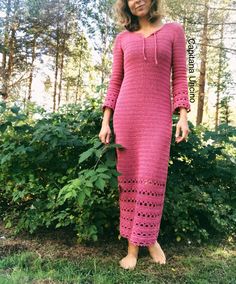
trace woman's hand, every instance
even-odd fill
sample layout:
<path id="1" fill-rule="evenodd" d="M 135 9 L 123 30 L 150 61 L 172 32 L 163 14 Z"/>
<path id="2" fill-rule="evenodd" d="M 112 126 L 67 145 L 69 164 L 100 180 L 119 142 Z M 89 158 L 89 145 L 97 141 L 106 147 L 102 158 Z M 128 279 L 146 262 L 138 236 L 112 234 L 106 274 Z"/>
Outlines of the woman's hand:
<path id="1" fill-rule="evenodd" d="M 187 113 L 186 109 L 182 108 L 180 108 L 180 117 L 178 123 L 177 121 L 176 129 L 175 138 L 176 136 L 175 142 L 179 143 L 180 142 L 184 140 L 188 141 L 187 140 L 187 138 L 190 131 L 188 125 L 187 117 Z M 182 136 L 180 136 L 180 132 L 182 131 Z"/>
<path id="2" fill-rule="evenodd" d="M 112 134 L 109 124 L 105 123 L 101 125 L 103 126 L 102 127 L 99 134 L 99 139 L 100 139 L 102 143 L 107 144 L 111 143 L 110 142 L 110 138 Z"/>

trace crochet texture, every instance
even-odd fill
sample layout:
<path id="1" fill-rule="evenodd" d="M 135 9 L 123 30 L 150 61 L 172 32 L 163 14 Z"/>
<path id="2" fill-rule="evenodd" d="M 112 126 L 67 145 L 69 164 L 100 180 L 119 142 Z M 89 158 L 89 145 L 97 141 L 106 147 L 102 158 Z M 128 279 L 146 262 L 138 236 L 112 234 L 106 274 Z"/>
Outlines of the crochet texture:
<path id="1" fill-rule="evenodd" d="M 115 143 L 121 144 L 123 148 L 116 148 L 116 155 L 117 159 L 116 168 L 121 174 L 118 178 L 120 217 L 120 235 L 136 245 L 143 246 L 154 244 L 158 237 L 163 210 L 172 132 L 172 114 L 179 114 L 179 107 L 185 107 L 189 113 L 191 111 L 188 93 L 186 58 L 186 44 L 185 33 L 182 25 L 176 22 L 168 23 L 146 37 L 138 32 L 132 32 L 125 30 L 117 34 L 114 42 L 112 71 L 106 96 L 101 107 L 103 112 L 107 106 L 113 110 L 113 126 L 115 138 Z"/>

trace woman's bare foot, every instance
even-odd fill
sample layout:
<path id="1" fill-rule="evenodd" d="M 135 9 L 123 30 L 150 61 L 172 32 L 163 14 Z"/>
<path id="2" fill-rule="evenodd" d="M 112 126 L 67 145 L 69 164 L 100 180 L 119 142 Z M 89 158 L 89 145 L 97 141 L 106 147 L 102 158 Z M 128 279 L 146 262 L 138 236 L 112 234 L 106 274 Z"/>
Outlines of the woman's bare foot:
<path id="1" fill-rule="evenodd" d="M 156 241 L 154 245 L 148 246 L 148 249 L 153 261 L 156 263 L 165 264 L 166 262 L 166 258 L 164 253 L 161 247 L 157 241 Z"/>
<path id="2" fill-rule="evenodd" d="M 122 258 L 119 262 L 120 266 L 125 269 L 134 269 L 136 265 L 138 256 L 139 247 L 134 245 L 128 241 L 129 245 L 128 246 L 128 253 L 126 257 Z"/>

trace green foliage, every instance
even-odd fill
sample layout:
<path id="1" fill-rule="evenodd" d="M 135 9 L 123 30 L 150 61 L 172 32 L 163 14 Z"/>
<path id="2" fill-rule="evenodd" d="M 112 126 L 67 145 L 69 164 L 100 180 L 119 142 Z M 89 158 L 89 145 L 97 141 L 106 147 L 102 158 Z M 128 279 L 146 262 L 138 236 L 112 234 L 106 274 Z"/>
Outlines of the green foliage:
<path id="1" fill-rule="evenodd" d="M 118 218 L 118 205 L 113 201 L 117 199 L 117 178 L 118 173 L 115 168 L 115 158 L 114 148 L 120 146 L 113 143 L 109 146 L 105 146 L 99 141 L 97 131 L 99 124 L 99 113 L 94 111 L 93 105 L 83 110 L 78 106 L 69 105 L 68 107 L 61 108 L 59 113 L 41 115 L 41 119 L 33 119 L 38 110 L 29 117 L 16 107 L 8 107 L 2 103 L 1 108 L 1 118 L 0 159 L 1 163 L 0 176 L 0 211 L 6 226 L 15 228 L 15 233 L 26 230 L 32 233 L 43 227 L 52 228 L 71 226 L 78 234 L 78 239 L 84 240 L 89 239 L 97 240 L 97 236 L 114 225 Z"/>
<path id="2" fill-rule="evenodd" d="M 235 234 L 236 224 L 236 190 L 235 186 L 236 182 L 236 162 L 235 158 L 236 154 L 236 129 L 226 124 L 220 126 L 217 132 L 208 130 L 202 126 L 195 129 L 191 126 L 191 132 L 187 143 L 174 144 L 173 139 L 171 150 L 171 157 L 167 185 L 166 200 L 163 217 L 163 232 L 165 236 L 175 236 L 177 241 L 194 239 L 199 242 L 218 235 L 227 236 Z"/>
<path id="3" fill-rule="evenodd" d="M 116 169 L 116 148 L 123 147 L 111 141 L 110 145 L 103 145 L 97 137 L 101 126 L 101 113 L 95 101 L 89 101 L 83 107 L 79 105 L 69 105 L 60 109 L 57 113 L 47 113 L 42 109 L 33 108 L 28 116 L 18 106 L 8 107 L 5 103 L 0 103 L 0 189 L 0 212 L 6 227 L 14 227 L 15 233 L 25 230 L 31 233 L 43 228 L 70 228 L 76 233 L 79 241 L 94 241 L 105 236 L 110 236 L 118 232 L 119 216 L 117 177 L 120 173 Z M 191 124 L 191 132 L 187 143 L 174 144 L 174 136 L 172 141 L 164 211 L 160 237 L 181 240 L 194 240 L 199 242 L 217 236 L 233 236 L 236 227 L 235 148 L 235 128 L 225 125 L 220 126 L 217 133 L 201 127 L 195 129 Z"/>

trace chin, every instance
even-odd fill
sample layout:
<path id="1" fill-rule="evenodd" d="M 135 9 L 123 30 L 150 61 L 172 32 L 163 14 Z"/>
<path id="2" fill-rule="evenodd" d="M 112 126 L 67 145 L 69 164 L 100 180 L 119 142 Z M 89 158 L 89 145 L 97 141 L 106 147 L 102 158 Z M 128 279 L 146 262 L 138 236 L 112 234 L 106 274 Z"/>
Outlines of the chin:
<path id="1" fill-rule="evenodd" d="M 141 13 L 137 13 L 136 16 L 140 17 L 144 17 L 148 15 L 147 14 L 146 12 L 144 13 L 145 12 Z"/>

